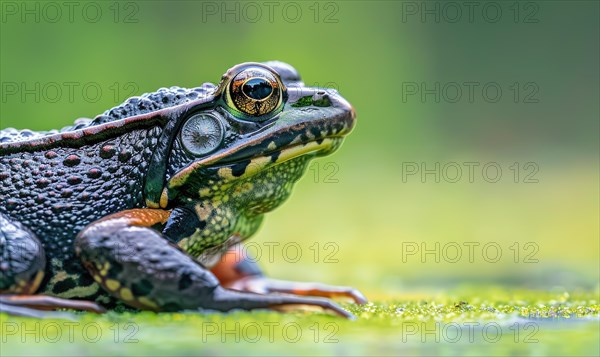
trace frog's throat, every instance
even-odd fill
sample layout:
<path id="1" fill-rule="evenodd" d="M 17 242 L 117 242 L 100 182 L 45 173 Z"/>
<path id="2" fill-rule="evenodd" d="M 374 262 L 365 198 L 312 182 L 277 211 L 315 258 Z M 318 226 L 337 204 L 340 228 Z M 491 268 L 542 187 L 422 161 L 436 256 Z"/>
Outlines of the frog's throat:
<path id="1" fill-rule="evenodd" d="M 238 173 L 234 174 L 230 163 L 225 166 L 218 169 L 218 174 L 220 178 L 226 181 L 249 177 L 265 169 L 270 166 L 274 166 L 301 156 L 309 154 L 315 154 L 324 155 L 334 151 L 340 146 L 343 139 L 342 137 L 329 137 L 321 140 L 311 141 L 305 143 L 292 145 L 255 157 L 239 160 L 242 161 L 248 161 L 248 164 L 242 173 Z M 209 167 L 217 161 L 215 158 L 209 158 L 195 162 L 179 172 L 169 180 L 167 189 L 175 189 L 185 184 L 189 176 L 197 170 L 203 167 Z"/>

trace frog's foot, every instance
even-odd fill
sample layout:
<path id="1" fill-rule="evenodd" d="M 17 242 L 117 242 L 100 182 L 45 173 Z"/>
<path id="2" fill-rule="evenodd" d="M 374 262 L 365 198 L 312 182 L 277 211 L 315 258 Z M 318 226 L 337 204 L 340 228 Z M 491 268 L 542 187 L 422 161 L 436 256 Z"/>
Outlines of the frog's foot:
<path id="1" fill-rule="evenodd" d="M 335 286 L 317 283 L 299 282 L 295 282 L 273 279 L 264 277 L 256 262 L 246 256 L 240 244 L 231 248 L 222 258 L 212 271 L 217 277 L 223 286 L 234 290 L 251 292 L 263 294 L 272 293 L 282 293 L 305 296 L 316 296 L 330 298 L 337 298 L 339 297 L 352 299 L 356 304 L 365 304 L 367 301 L 366 297 L 358 290 L 350 287 Z"/>
<path id="2" fill-rule="evenodd" d="M 217 278 L 194 259 L 172 244 L 161 233 L 149 227 L 159 226 L 168 220 L 170 212 L 158 209 L 135 209 L 111 215 L 88 226 L 78 235 L 75 242 L 76 250 L 84 266 L 93 277 L 107 292 L 131 306 L 146 310 L 161 311 L 173 311 L 207 309 L 219 311 L 265 309 L 281 310 L 300 305 L 308 305 L 317 306 L 347 318 L 353 318 L 353 315 L 327 299 L 280 294 L 264 295 L 227 289 L 221 286 Z"/>
<path id="3" fill-rule="evenodd" d="M 0 312 L 18 316 L 39 317 L 37 318 L 50 317 L 65 317 L 70 315 L 59 313 L 56 314 L 48 313 L 48 310 L 63 309 L 68 309 L 98 313 L 104 313 L 105 309 L 95 303 L 89 301 L 75 300 L 70 300 L 42 295 L 0 295 Z"/>

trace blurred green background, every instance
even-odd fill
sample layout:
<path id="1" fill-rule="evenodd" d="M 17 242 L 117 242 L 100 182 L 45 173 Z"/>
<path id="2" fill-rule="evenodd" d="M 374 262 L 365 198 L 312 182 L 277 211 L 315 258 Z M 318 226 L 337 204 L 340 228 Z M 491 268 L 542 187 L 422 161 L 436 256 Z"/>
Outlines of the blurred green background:
<path id="1" fill-rule="evenodd" d="M 242 2 L 149 1 L 145 2 L 96 2 L 92 8 L 78 1 L 71 20 L 66 7 L 59 4 L 63 15 L 56 21 L 56 12 L 40 3 L 2 2 L 0 72 L 2 85 L 1 126 L 41 130 L 66 126 L 79 117 L 92 117 L 134 95 L 173 85 L 192 87 L 207 81 L 215 83 L 228 68 L 243 61 L 284 60 L 297 68 L 308 85 L 336 87 L 356 108 L 359 123 L 337 154 L 316 160 L 285 205 L 269 215 L 253 246 L 267 272 L 279 278 L 351 285 L 380 301 L 470 284 L 491 284 L 549 290 L 582 289 L 598 292 L 599 273 L 599 3 L 594 1 L 474 2 L 472 12 L 466 2 L 408 1 Z M 40 19 L 24 14 L 24 6 L 34 7 L 39 6 Z M 439 183 L 433 173 L 421 178 L 421 168 L 434 169 L 438 163 Z M 283 250 L 288 242 L 301 247 L 297 260 L 294 250 Z M 476 162 L 471 181 L 464 163 Z M 437 251 L 439 263 L 433 253 L 421 256 L 422 248 Z M 477 244 L 470 260 L 466 244 Z M 497 182 L 493 182 L 496 166 L 503 171 Z M 462 169 L 462 177 L 454 181 L 456 165 Z M 267 246 L 278 241 L 270 258 Z M 493 166 L 484 177 L 483 165 Z M 457 260 L 455 247 L 460 247 L 462 254 Z M 413 256 L 406 249 L 419 248 Z M 483 252 L 486 243 L 494 249 Z M 406 170 L 419 168 L 414 175 Z"/>

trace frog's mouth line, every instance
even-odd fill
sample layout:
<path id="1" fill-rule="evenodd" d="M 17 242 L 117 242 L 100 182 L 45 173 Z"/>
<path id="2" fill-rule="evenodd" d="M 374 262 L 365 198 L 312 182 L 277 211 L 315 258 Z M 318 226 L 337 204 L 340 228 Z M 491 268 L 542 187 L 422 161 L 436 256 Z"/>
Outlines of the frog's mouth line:
<path id="1" fill-rule="evenodd" d="M 304 155 L 326 153 L 331 152 L 338 148 L 343 140 L 343 137 L 331 137 L 320 140 L 311 141 L 301 144 L 290 145 L 281 149 L 258 156 L 244 159 L 232 163 L 228 163 L 228 166 L 219 168 L 218 173 L 221 178 L 228 180 L 251 176 L 262 171 L 269 166 L 275 166 Z"/>
<path id="2" fill-rule="evenodd" d="M 196 162 L 174 175 L 169 181 L 169 188 L 174 188 L 184 185 L 190 173 L 202 167 L 217 167 L 222 164 L 223 167 L 218 168 L 218 175 L 225 180 L 231 180 L 254 175 L 263 170 L 268 166 L 274 166 L 304 155 L 324 153 L 332 152 L 340 146 L 343 140 L 342 136 L 336 137 L 328 137 L 303 143 L 292 144 L 257 156 L 252 156 L 240 159 L 233 162 L 221 163 L 218 159 L 210 158 Z"/>

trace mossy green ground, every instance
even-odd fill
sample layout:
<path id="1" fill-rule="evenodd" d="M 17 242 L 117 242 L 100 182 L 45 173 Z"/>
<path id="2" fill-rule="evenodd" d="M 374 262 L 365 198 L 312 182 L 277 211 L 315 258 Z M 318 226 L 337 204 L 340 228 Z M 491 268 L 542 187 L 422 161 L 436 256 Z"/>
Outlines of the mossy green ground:
<path id="1" fill-rule="evenodd" d="M 107 355 L 118 354 L 148 356 L 157 355 L 236 355 L 293 354 L 330 355 L 334 354 L 355 355 L 406 355 L 429 354 L 456 355 L 598 355 L 599 311 L 598 292 L 549 292 L 530 290 L 511 290 L 488 286 L 475 288 L 464 287 L 442 294 L 414 294 L 383 302 L 376 302 L 361 306 L 349 304 L 343 305 L 356 314 L 358 320 L 348 321 L 318 312 L 296 312 L 285 314 L 266 312 L 236 312 L 228 314 L 198 313 L 155 314 L 151 313 L 112 313 L 102 316 L 82 314 L 71 320 L 63 319 L 38 320 L 1 315 L 2 356 L 25 355 Z"/>

